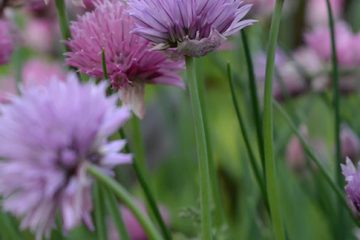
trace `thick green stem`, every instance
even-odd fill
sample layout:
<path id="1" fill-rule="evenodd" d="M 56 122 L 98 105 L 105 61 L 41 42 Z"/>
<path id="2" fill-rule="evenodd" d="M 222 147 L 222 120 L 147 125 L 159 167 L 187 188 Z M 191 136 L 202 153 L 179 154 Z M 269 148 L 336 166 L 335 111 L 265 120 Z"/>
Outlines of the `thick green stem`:
<path id="1" fill-rule="evenodd" d="M 102 173 L 96 166 L 88 165 L 87 169 L 88 173 L 95 177 L 97 180 L 105 186 L 119 198 L 123 203 L 133 214 L 139 222 L 148 236 L 152 240 L 161 240 L 163 239 L 151 221 L 141 210 L 136 204 L 136 202 L 132 196 L 120 185 L 114 180 L 108 176 Z"/>
<path id="2" fill-rule="evenodd" d="M 190 94 L 190 99 L 193 116 L 194 128 L 195 132 L 196 140 L 197 155 L 199 164 L 200 188 L 201 219 L 201 240 L 212 240 L 211 225 L 211 207 L 210 209 L 211 201 L 211 183 L 209 173 L 209 161 L 206 140 L 204 121 L 202 113 L 203 113 L 202 108 L 199 91 L 198 84 L 196 77 L 195 62 L 194 58 L 190 57 L 186 57 L 186 68 L 187 72 L 188 86 Z"/>
<path id="3" fill-rule="evenodd" d="M 272 89 L 275 61 L 275 54 L 277 45 L 277 41 L 280 27 L 282 7 L 285 0 L 276 0 L 275 10 L 272 18 L 272 22 L 270 32 L 270 38 L 268 50 L 266 70 L 265 81 L 264 108 L 263 120 L 265 165 L 266 187 L 267 193 L 274 233 L 277 240 L 285 240 L 285 234 L 280 205 L 279 192 L 277 178 L 277 169 L 273 149 L 273 108 L 272 104 L 273 100 Z"/>
<path id="4" fill-rule="evenodd" d="M 222 195 L 220 189 L 220 185 L 218 180 L 217 171 L 212 152 L 212 148 L 211 137 L 210 137 L 208 121 L 206 108 L 205 93 L 204 79 L 199 79 L 198 84 L 200 96 L 201 105 L 203 106 L 202 111 L 205 129 L 206 142 L 208 151 L 209 163 L 209 171 L 212 189 L 212 194 L 215 206 L 215 215 L 214 213 L 215 219 L 214 223 L 219 229 L 225 224 L 224 207 L 223 209 Z M 200 76 L 202 75 L 197 75 Z"/>
<path id="5" fill-rule="evenodd" d="M 241 33 L 247 66 L 248 72 L 248 80 L 251 97 L 252 109 L 253 114 L 253 118 L 255 122 L 257 135 L 258 145 L 261 159 L 263 174 L 264 177 L 265 175 L 265 169 L 264 146 L 264 142 L 261 121 L 261 116 L 259 104 L 258 100 L 258 96 L 256 82 L 256 78 L 252 61 L 250 48 L 245 30 L 242 30 Z"/>
<path id="6" fill-rule="evenodd" d="M 242 116 L 239 104 L 238 103 L 236 95 L 235 88 L 233 80 L 231 68 L 230 63 L 229 65 L 228 63 L 227 68 L 228 79 L 231 91 L 232 99 L 238 121 L 242 134 L 249 156 L 250 160 L 250 164 L 255 176 L 256 181 L 258 184 L 262 194 L 266 202 L 267 195 L 266 197 L 266 191 L 263 179 L 256 160 L 254 152 L 251 146 L 246 126 L 245 127 L 245 122 Z"/>

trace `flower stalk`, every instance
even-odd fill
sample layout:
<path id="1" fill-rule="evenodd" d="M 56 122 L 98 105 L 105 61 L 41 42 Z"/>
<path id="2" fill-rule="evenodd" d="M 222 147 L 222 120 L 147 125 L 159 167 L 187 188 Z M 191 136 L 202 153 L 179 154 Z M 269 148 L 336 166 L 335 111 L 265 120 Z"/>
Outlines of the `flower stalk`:
<path id="1" fill-rule="evenodd" d="M 188 86 L 190 94 L 190 101 L 192 110 L 195 134 L 196 138 L 196 142 L 197 154 L 199 165 L 200 187 L 201 220 L 201 240 L 212 240 L 211 227 L 211 211 L 210 207 L 211 201 L 211 184 L 209 172 L 209 161 L 205 130 L 204 119 L 198 84 L 196 77 L 195 59 L 191 57 L 186 57 L 186 67 L 188 83 Z"/>

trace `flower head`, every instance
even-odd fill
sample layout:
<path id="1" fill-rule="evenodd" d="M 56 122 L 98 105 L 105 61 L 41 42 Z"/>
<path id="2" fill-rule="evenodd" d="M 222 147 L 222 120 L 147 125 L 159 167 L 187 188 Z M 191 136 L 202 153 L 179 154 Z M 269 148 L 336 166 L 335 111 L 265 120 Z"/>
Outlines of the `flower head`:
<path id="1" fill-rule="evenodd" d="M 91 83 L 82 86 L 74 76 L 69 76 L 66 82 L 54 80 L 47 85 L 25 89 L 21 97 L 14 96 L 10 104 L 2 106 L 0 122 L 0 156 L 2 160 L 0 164 L 0 193 L 3 198 L 3 208 L 22 219 L 21 228 L 28 228 L 36 233 L 37 239 L 49 234 L 54 224 L 55 214 L 59 211 L 62 216 L 64 229 L 68 230 L 76 226 L 82 220 L 91 226 L 90 212 L 92 208 L 91 195 L 91 179 L 86 173 L 86 166 L 92 163 L 110 174 L 113 167 L 119 164 L 131 162 L 131 155 L 119 153 L 125 143 L 123 140 L 108 142 L 107 138 L 123 124 L 130 115 L 128 109 L 124 107 L 120 108 L 117 107 L 115 98 L 107 98 L 105 94 L 105 84 L 98 86 Z"/>
<path id="2" fill-rule="evenodd" d="M 354 211 L 358 214 L 360 213 L 360 187 L 359 189 L 360 183 L 360 176 L 359 165 L 357 169 L 351 160 L 352 159 L 347 158 L 346 160 L 346 164 L 342 164 L 341 166 L 343 175 L 344 175 L 346 182 L 345 190 L 347 194 L 347 196 Z"/>
<path id="3" fill-rule="evenodd" d="M 180 54 L 188 56 L 203 56 L 219 47 L 227 37 L 254 23 L 254 20 L 242 20 L 251 8 L 250 4 L 243 5 L 241 0 L 129 0 L 130 13 L 136 20 L 136 27 L 134 32 L 142 36 L 157 45 L 157 48 L 164 49 L 171 49 Z"/>
<path id="4" fill-rule="evenodd" d="M 168 84 L 183 87 L 183 83 L 178 73 L 183 67 L 184 63 L 181 61 L 175 61 L 170 59 L 164 54 L 160 52 L 151 50 L 149 42 L 141 37 L 131 33 L 134 26 L 133 20 L 126 12 L 126 5 L 120 1 L 104 1 L 93 11 L 85 14 L 72 24 L 71 28 L 73 38 L 67 43 L 72 51 L 67 54 L 67 63 L 77 68 L 88 75 L 102 79 L 104 75 L 102 63 L 102 50 L 105 54 L 105 61 L 109 77 L 113 88 L 120 91 L 123 96 L 122 99 L 126 104 L 130 105 L 133 111 L 139 116 L 143 116 L 144 112 L 144 85 L 148 83 L 151 84 Z"/>
<path id="5" fill-rule="evenodd" d="M 8 63 L 11 57 L 12 53 L 14 49 L 14 38 L 11 25 L 8 21 L 0 19 L 0 65 Z"/>

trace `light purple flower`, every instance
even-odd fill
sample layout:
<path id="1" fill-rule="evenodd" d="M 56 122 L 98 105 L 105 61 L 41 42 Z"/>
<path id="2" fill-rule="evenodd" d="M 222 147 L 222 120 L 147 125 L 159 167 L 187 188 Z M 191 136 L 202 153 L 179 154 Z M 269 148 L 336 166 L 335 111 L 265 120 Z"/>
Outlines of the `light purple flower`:
<path id="1" fill-rule="evenodd" d="M 199 57 L 205 55 L 219 47 L 226 38 L 236 33 L 240 30 L 254 23 L 254 20 L 242 20 L 251 9 L 251 4 L 242 4 L 242 0 L 129 0 L 130 13 L 136 20 L 136 27 L 134 32 L 142 36 L 155 44 L 157 49 L 169 49 L 182 55 Z"/>
<path id="2" fill-rule="evenodd" d="M 306 19 L 309 25 L 327 25 L 328 23 L 328 14 L 327 10 L 326 1 L 312 0 L 307 1 Z M 341 16 L 345 6 L 345 1 L 343 0 L 330 0 L 334 17 L 338 19 Z"/>
<path id="3" fill-rule="evenodd" d="M 83 220 L 91 228 L 91 221 L 90 212 L 92 208 L 91 193 L 92 180 L 86 173 L 86 165 L 95 164 L 109 174 L 114 166 L 131 162 L 131 155 L 119 153 L 125 144 L 123 140 L 108 142 L 108 137 L 116 131 L 130 116 L 129 110 L 125 107 L 117 108 L 115 97 L 107 98 L 105 94 L 106 84 L 96 85 L 91 83 L 82 86 L 74 76 L 70 75 L 65 83 L 55 79 L 47 85 L 25 89 L 21 97 L 14 96 L 10 104 L 2 106 L 0 122 L 0 155 L 2 160 L 0 164 L 0 191 L 4 210 L 9 212 L 22 219 L 21 228 L 27 228 L 36 233 L 36 238 L 41 239 L 44 235 L 49 236 L 51 230 L 54 225 L 55 214 L 59 211 L 61 213 L 64 231 L 68 231 L 78 225 Z"/>
<path id="4" fill-rule="evenodd" d="M 144 88 L 145 84 L 164 84 L 185 87 L 178 73 L 182 69 L 184 65 L 183 61 L 175 61 L 170 59 L 164 54 L 160 52 L 151 50 L 149 42 L 141 37 L 131 33 L 134 26 L 133 20 L 127 13 L 127 6 L 121 1 L 104 1 L 104 3 L 98 5 L 94 11 L 87 13 L 78 19 L 78 21 L 72 23 L 71 29 L 73 38 L 67 43 L 72 51 L 67 54 L 67 63 L 77 68 L 82 72 L 97 78 L 102 79 L 104 75 L 102 64 L 102 49 L 105 53 L 107 70 L 112 86 L 115 90 L 119 90 L 125 104 L 129 105 L 138 116 L 143 117 L 144 113 Z"/>
<path id="5" fill-rule="evenodd" d="M 357 169 L 354 165 L 350 158 L 346 158 L 346 164 L 341 164 L 342 172 L 345 178 L 346 182 L 345 190 L 350 204 L 357 216 L 360 212 L 360 178 L 359 163 Z"/>
<path id="6" fill-rule="evenodd" d="M 0 66 L 9 62 L 12 55 L 12 53 L 14 49 L 14 36 L 12 30 L 11 24 L 7 21 L 2 19 L 0 19 Z"/>
<path id="7" fill-rule="evenodd" d="M 350 159 L 354 159 L 359 157 L 360 155 L 360 140 L 358 136 L 356 134 L 349 126 L 345 125 L 343 125 L 341 129 L 340 138 L 341 136 L 341 143 L 342 157 L 344 158 L 349 157 Z"/>

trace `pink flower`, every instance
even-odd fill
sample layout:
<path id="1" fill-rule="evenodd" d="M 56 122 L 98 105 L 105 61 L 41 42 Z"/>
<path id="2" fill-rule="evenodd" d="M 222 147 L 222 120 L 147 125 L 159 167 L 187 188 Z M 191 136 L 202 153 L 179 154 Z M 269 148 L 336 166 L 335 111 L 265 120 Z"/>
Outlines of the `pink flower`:
<path id="1" fill-rule="evenodd" d="M 326 1 L 318 0 L 309 0 L 307 4 L 306 19 L 310 25 L 327 25 L 328 23 L 328 14 L 327 10 Z M 342 14 L 344 6 L 344 0 L 330 0 L 333 12 L 335 18 L 339 18 Z"/>
<path id="2" fill-rule="evenodd" d="M 5 104 L 9 103 L 11 98 L 17 91 L 16 85 L 16 81 L 14 78 L 10 77 L 8 77 L 0 79 L 0 104 Z"/>
<path id="3" fill-rule="evenodd" d="M 136 24 L 135 33 L 147 39 L 155 44 L 157 49 L 168 49 L 181 55 L 198 57 L 203 56 L 219 47 L 227 38 L 255 22 L 254 20 L 243 19 L 252 7 L 249 4 L 243 5 L 241 0 L 149 0 L 129 0 L 130 13 L 136 20 Z"/>
<path id="4" fill-rule="evenodd" d="M 151 50 L 149 42 L 141 37 L 131 33 L 134 26 L 133 20 L 127 13 L 126 5 L 120 1 L 105 1 L 93 11 L 87 13 L 78 19 L 78 21 L 72 23 L 71 28 L 73 38 L 67 42 L 72 51 L 66 54 L 68 64 L 77 68 L 82 72 L 89 75 L 100 79 L 104 78 L 102 62 L 102 50 L 105 54 L 105 61 L 110 79 L 113 89 L 118 90 L 122 96 L 122 100 L 140 117 L 143 117 L 145 111 L 144 102 L 144 90 L 145 84 L 164 84 L 185 87 L 178 73 L 182 70 L 184 65 L 183 61 L 177 61 L 169 59 L 166 55 L 160 52 Z"/>
<path id="5" fill-rule="evenodd" d="M 350 204 L 354 212 L 358 217 L 360 213 L 360 175 L 359 164 L 356 168 L 350 158 L 346 158 L 346 164 L 341 164 L 342 172 L 345 178 L 346 182 L 345 190 Z"/>
<path id="6" fill-rule="evenodd" d="M 2 105 L 0 123 L 0 156 L 2 160 L 0 164 L 0 191 L 4 210 L 9 212 L 21 219 L 21 228 L 27 228 L 36 233 L 36 239 L 40 240 L 44 235 L 48 237 L 55 224 L 55 216 L 57 212 L 61 213 L 64 231 L 67 231 L 77 226 L 82 220 L 91 228 L 91 219 L 92 201 L 91 196 L 92 178 L 85 173 L 87 164 L 93 164 L 110 174 L 116 165 L 131 162 L 131 155 L 118 152 L 126 145 L 124 140 L 108 141 L 109 137 L 129 118 L 131 112 L 125 107 L 118 108 L 116 97 L 107 98 L 105 92 L 105 84 L 97 85 L 90 83 L 82 86 L 74 76 L 69 76 L 65 82 L 55 78 L 48 84 L 24 89 L 22 96 L 13 96 L 10 104 Z"/>
<path id="7" fill-rule="evenodd" d="M 1 19 L 0 20 L 0 65 L 7 64 L 10 60 L 12 53 L 14 49 L 14 38 L 11 25 L 8 21 Z"/>
<path id="8" fill-rule="evenodd" d="M 126 227 L 126 229 L 130 237 L 130 239 L 135 240 L 146 240 L 148 239 L 146 234 L 139 222 L 128 208 L 121 206 L 120 209 L 121 214 Z M 110 222 L 109 229 L 109 240 L 119 240 L 119 236 L 117 230 L 113 224 L 114 223 Z M 161 206 L 160 211 L 162 216 L 167 224 L 169 224 L 169 216 L 167 210 Z M 138 205 L 142 211 L 142 212 L 147 213 L 145 205 L 138 201 Z"/>
<path id="9" fill-rule="evenodd" d="M 338 22 L 335 27 L 336 41 L 337 55 L 340 66 L 341 65 L 344 67 L 352 67 L 356 66 L 360 64 L 360 59 L 359 55 L 360 51 L 359 43 L 359 39 L 358 35 L 354 35 L 349 26 L 344 22 Z M 326 62 L 330 61 L 332 55 L 330 34 L 328 26 L 319 26 L 313 31 L 305 35 L 305 40 L 309 47 L 314 50 L 319 57 Z"/>
<path id="10" fill-rule="evenodd" d="M 39 59 L 33 59 L 25 64 L 24 66 L 22 75 L 23 79 L 23 84 L 25 88 L 28 88 L 34 86 L 44 85 L 48 84 L 51 80 L 52 78 L 56 78 L 60 80 L 64 80 L 66 79 L 66 75 L 64 70 L 63 69 L 59 64 Z"/>
<path id="11" fill-rule="evenodd" d="M 26 29 L 25 29 L 23 38 L 27 40 L 26 41 L 25 44 L 34 49 L 41 52 L 50 52 L 53 46 L 54 34 L 54 26 L 53 22 L 50 21 L 45 19 L 33 19 L 26 25 Z"/>

